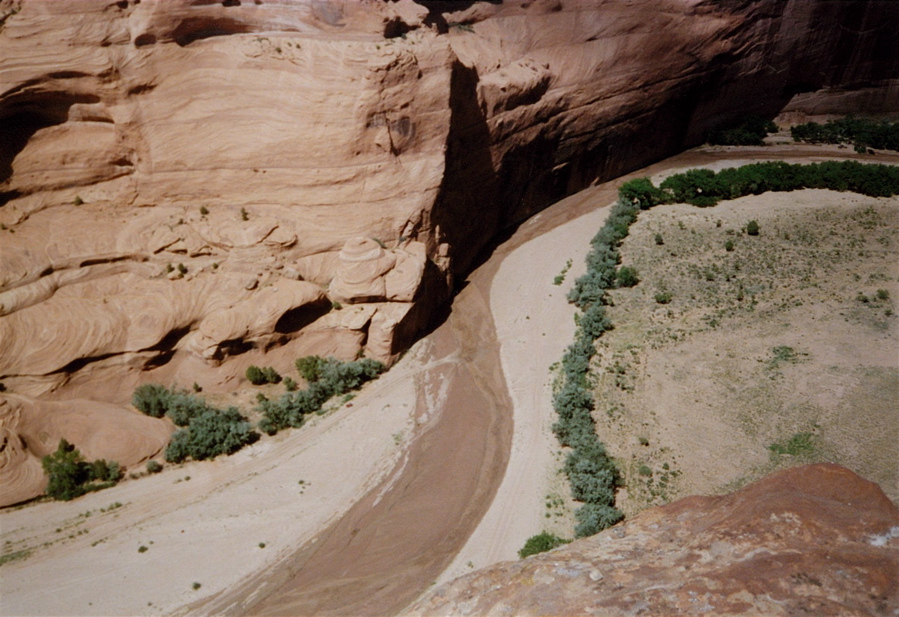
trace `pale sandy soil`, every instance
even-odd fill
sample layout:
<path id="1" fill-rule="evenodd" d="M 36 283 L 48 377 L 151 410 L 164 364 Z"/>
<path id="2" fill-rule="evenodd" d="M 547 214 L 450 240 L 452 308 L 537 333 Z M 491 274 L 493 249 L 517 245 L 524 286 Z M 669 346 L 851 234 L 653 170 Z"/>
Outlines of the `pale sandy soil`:
<path id="1" fill-rule="evenodd" d="M 588 244 L 623 178 L 559 203 L 528 222 L 479 269 L 453 305 L 454 315 L 432 335 L 417 344 L 397 366 L 346 406 L 302 429 L 266 439 L 235 456 L 205 463 L 193 463 L 67 503 L 39 503 L 0 513 L 5 554 L 31 550 L 30 556 L 1 565 L 2 615 L 122 615 L 191 613 L 198 614 L 351 614 L 396 612 L 432 583 L 503 559 L 513 559 L 527 537 L 546 528 L 562 533 L 570 514 L 564 506 L 546 509 L 546 495 L 567 495 L 556 473 L 560 463 L 551 433 L 550 365 L 559 359 L 573 332 L 573 311 L 563 296 L 582 268 Z M 632 175 L 646 175 L 723 158 L 839 156 L 845 153 L 771 148 L 748 153 L 714 150 L 687 153 Z M 570 258 L 573 263 L 562 286 L 551 284 Z M 123 506 L 102 512 L 117 501 Z"/>
<path id="2" fill-rule="evenodd" d="M 603 223 L 608 211 L 608 207 L 601 207 L 561 225 L 522 244 L 504 258 L 494 276 L 490 291 L 490 306 L 495 324 L 503 371 L 514 409 L 512 447 L 507 472 L 490 508 L 479 526 L 438 582 L 443 583 L 472 570 L 500 561 L 514 559 L 528 538 L 545 530 L 569 537 L 572 523 L 569 516 L 547 518 L 546 496 L 566 499 L 568 492 L 564 477 L 558 473 L 561 462 L 558 444 L 551 430 L 553 422 L 551 365 L 559 360 L 574 336 L 576 308 L 567 302 L 565 295 L 573 280 L 585 272 L 584 254 L 590 240 Z M 592 189 L 568 198 L 555 206 L 561 210 L 569 210 L 595 199 L 599 191 Z M 570 258 L 571 264 L 561 285 L 554 285 L 554 278 L 562 272 Z M 539 224 L 541 215 L 537 214 L 532 224 Z"/>

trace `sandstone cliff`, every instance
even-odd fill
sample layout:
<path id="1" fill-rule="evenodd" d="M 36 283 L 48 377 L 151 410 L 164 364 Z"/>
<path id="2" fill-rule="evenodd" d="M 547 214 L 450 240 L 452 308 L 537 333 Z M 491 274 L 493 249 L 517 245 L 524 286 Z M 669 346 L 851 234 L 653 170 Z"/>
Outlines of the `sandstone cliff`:
<path id="1" fill-rule="evenodd" d="M 246 365 L 277 349 L 267 360 L 276 364 L 305 353 L 372 356 L 389 362 L 401 352 L 497 233 L 560 197 L 599 178 L 609 178 L 699 142 L 709 128 L 747 112 L 775 113 L 797 93 L 825 89 L 875 92 L 881 106 L 897 105 L 899 62 L 895 39 L 899 18 L 891 2 L 539 0 L 515 2 L 212 0 L 0 0 L 0 380 L 25 399 L 92 399 L 124 404 L 133 385 L 151 378 L 184 385 L 196 380 L 208 391 L 230 390 Z M 4 415 L 3 426 L 14 434 L 31 420 L 26 413 Z"/>
<path id="2" fill-rule="evenodd" d="M 781 471 L 732 494 L 719 497 L 690 497 L 644 512 L 629 521 L 590 538 L 517 562 L 499 564 L 463 577 L 430 592 L 406 611 L 412 615 L 631 615 L 642 614 L 687 615 L 711 614 L 720 615 L 894 615 L 899 607 L 899 511 L 876 486 L 844 468 L 828 463 Z"/>

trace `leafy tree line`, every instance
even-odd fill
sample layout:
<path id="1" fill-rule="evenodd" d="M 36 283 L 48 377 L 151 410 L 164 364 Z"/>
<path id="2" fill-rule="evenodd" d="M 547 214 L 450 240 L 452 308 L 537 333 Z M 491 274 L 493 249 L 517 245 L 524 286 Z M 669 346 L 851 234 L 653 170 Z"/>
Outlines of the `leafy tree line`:
<path id="1" fill-rule="evenodd" d="M 119 464 L 101 459 L 91 462 L 85 461 L 81 453 L 65 439 L 61 439 L 55 452 L 42 458 L 42 466 L 49 479 L 45 493 L 54 499 L 68 501 L 84 494 L 113 486 L 120 480 L 123 474 Z"/>
<path id="2" fill-rule="evenodd" d="M 613 327 L 605 312 L 610 289 L 634 285 L 640 282 L 635 269 L 620 266 L 619 248 L 640 211 L 660 204 L 685 202 L 700 206 L 712 206 L 720 200 L 772 191 L 787 191 L 805 188 L 825 188 L 843 191 L 847 190 L 873 196 L 889 196 L 899 193 L 899 168 L 885 165 L 868 165 L 850 161 L 796 165 L 782 162 L 758 163 L 716 172 L 703 169 L 695 169 L 669 177 L 657 188 L 647 177 L 630 180 L 620 188 L 618 201 L 612 208 L 604 225 L 591 241 L 591 249 L 586 258 L 587 272 L 576 280 L 567 298 L 581 310 L 575 340 L 568 346 L 561 362 L 562 371 L 560 387 L 553 397 L 553 406 L 559 418 L 552 428 L 561 445 L 571 448 L 564 465 L 574 499 L 584 504 L 575 512 L 577 537 L 592 535 L 620 521 L 624 516 L 615 506 L 615 490 L 621 482 L 620 473 L 597 436 L 592 414 L 595 404 L 587 378 L 591 359 L 596 352 L 595 341 Z"/>
<path id="3" fill-rule="evenodd" d="M 659 204 L 686 203 L 702 207 L 712 206 L 723 200 L 772 191 L 789 191 L 810 188 L 850 191 L 874 197 L 887 197 L 899 193 L 899 167 L 890 165 L 865 164 L 854 161 L 830 161 L 803 165 L 776 161 L 749 164 L 738 168 L 727 168 L 717 172 L 706 169 L 694 169 L 668 177 L 657 187 L 646 177 L 627 182 L 621 189 L 618 196 L 642 210 Z"/>
<path id="4" fill-rule="evenodd" d="M 892 122 L 885 120 L 877 120 L 848 116 L 844 118 L 832 120 L 822 124 L 811 122 L 791 127 L 791 137 L 798 142 L 841 144 L 853 144 L 858 152 L 864 152 L 869 148 L 883 149 L 895 151 L 899 151 L 899 122 Z"/>

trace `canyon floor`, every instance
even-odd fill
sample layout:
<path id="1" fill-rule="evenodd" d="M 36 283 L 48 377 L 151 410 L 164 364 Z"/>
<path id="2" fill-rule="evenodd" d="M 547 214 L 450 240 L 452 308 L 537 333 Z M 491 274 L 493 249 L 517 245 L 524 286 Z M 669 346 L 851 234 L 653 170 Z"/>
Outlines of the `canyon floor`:
<path id="1" fill-rule="evenodd" d="M 528 537 L 545 529 L 570 537 L 572 505 L 558 470 L 563 459 L 551 433 L 552 364 L 559 360 L 574 331 L 574 309 L 564 298 L 624 177 L 571 196 L 527 221 L 468 278 L 442 324 L 420 341 L 381 379 L 301 429 L 266 438 L 232 457 L 177 466 L 70 502 L 34 502 L 0 513 L 4 544 L 0 586 L 3 615 L 312 614 L 385 614 L 399 611 L 435 583 L 515 556 Z M 643 215 L 623 250 L 624 263 L 633 262 L 644 275 L 640 286 L 617 292 L 613 334 L 604 340 L 598 389 L 607 391 L 609 404 L 598 411 L 603 440 L 624 465 L 628 486 L 622 505 L 628 513 L 687 494 L 722 492 L 785 465 L 812 460 L 836 460 L 879 484 L 896 501 L 896 472 L 888 465 L 896 439 L 897 319 L 891 304 L 899 295 L 895 257 L 898 201 L 816 191 L 755 197 L 700 210 L 678 205 Z M 837 148 L 776 145 L 763 148 L 701 148 L 627 176 L 657 175 L 692 166 L 723 166 L 780 157 L 797 163 L 849 155 Z M 735 256 L 766 259 L 776 271 L 807 265 L 809 279 L 793 286 L 784 275 L 757 289 L 749 271 L 736 276 L 725 268 Z M 783 251 L 792 243 L 806 243 L 823 254 L 810 257 Z M 760 223 L 761 236 L 751 239 L 739 230 L 753 217 Z M 896 164 L 899 156 L 855 157 Z M 672 301 L 659 305 L 654 295 L 670 290 Z M 563 285 L 553 284 L 571 259 Z M 723 248 L 730 237 L 736 245 L 733 253 Z M 839 249 L 847 259 L 829 259 Z"/>

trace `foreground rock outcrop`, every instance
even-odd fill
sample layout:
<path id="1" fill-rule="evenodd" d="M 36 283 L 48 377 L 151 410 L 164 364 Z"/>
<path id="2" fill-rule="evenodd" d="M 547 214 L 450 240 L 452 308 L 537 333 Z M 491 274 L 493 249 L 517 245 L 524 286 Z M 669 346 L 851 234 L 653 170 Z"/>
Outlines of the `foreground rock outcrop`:
<path id="1" fill-rule="evenodd" d="M 197 381 L 208 393 L 232 390 L 248 364 L 265 360 L 286 369 L 299 354 L 367 355 L 390 363 L 403 351 L 495 236 L 563 195 L 700 142 L 709 129 L 748 112 L 775 114 L 799 92 L 831 91 L 866 92 L 865 98 L 843 97 L 843 111 L 895 109 L 899 102 L 899 54 L 894 47 L 899 18 L 890 1 L 788 2 L 538 0 L 533 2 L 206 0 L 0 0 L 0 380 L 17 395 L 37 399 L 86 399 L 125 404 L 134 385 L 151 379 L 184 385 Z"/>
<path id="2" fill-rule="evenodd" d="M 471 574 L 432 591 L 406 611 L 411 615 L 705 615 L 892 615 L 899 611 L 899 510 L 876 485 L 837 465 L 819 464 L 781 471 L 734 493 L 718 497 L 689 497 L 668 505 L 647 510 L 626 523 L 561 548 L 517 562 L 499 564 Z"/>

